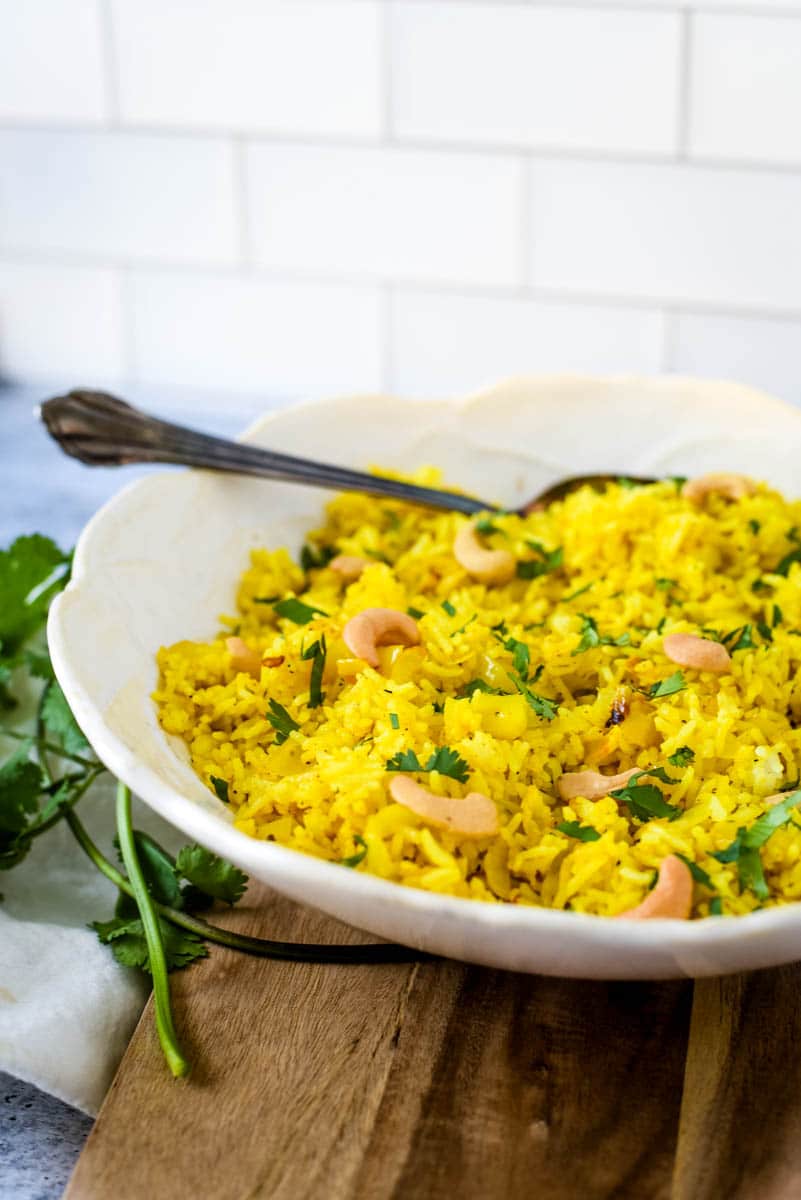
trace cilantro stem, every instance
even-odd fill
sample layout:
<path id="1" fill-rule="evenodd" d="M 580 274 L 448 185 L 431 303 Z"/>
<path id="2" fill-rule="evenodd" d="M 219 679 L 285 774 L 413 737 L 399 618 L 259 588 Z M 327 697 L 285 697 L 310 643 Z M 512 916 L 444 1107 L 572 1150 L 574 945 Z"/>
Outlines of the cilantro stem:
<path id="1" fill-rule="evenodd" d="M 39 737 L 38 732 L 35 739 L 37 750 L 41 752 L 41 748 L 55 756 L 74 763 L 87 769 L 99 766 L 97 760 L 86 758 L 66 751 L 60 747 Z M 23 733 L 0 726 L 0 737 L 6 737 L 19 741 L 30 741 L 30 734 Z M 46 764 L 42 760 L 41 764 L 46 773 L 48 773 Z"/>
<path id="2" fill-rule="evenodd" d="M 186 1075 L 190 1066 L 182 1053 L 172 1018 L 169 982 L 163 940 L 159 918 L 145 881 L 139 861 L 133 832 L 131 810 L 131 793 L 126 785 L 119 781 L 117 788 L 116 817 L 120 850 L 129 878 L 134 898 L 137 904 L 146 940 L 153 985 L 156 1025 L 161 1047 L 173 1076 L 178 1077 Z"/>
<path id="3" fill-rule="evenodd" d="M 46 782 L 49 784 L 53 782 L 53 775 L 47 757 L 47 745 L 45 737 L 45 729 L 43 715 L 44 706 L 49 688 L 45 686 L 42 690 L 38 700 L 36 716 L 36 727 L 35 740 L 38 760 Z"/>
<path id="4" fill-rule="evenodd" d="M 164 919 L 205 939 L 233 950 L 277 960 L 348 965 L 419 961 L 428 957 L 425 953 L 395 944 L 337 945 L 290 943 L 241 935 L 221 928 L 190 914 L 153 901 L 154 908 Z M 73 810 L 66 810 L 64 817 L 79 844 L 98 870 L 103 874 L 121 891 L 130 897 L 135 898 L 131 882 L 103 855 Z"/>

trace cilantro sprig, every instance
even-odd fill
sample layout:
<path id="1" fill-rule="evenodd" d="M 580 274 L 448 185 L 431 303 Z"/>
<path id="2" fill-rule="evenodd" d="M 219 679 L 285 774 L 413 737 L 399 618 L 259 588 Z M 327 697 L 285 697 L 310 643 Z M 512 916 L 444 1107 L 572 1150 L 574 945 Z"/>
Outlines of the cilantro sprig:
<path id="1" fill-rule="evenodd" d="M 467 781 L 469 773 L 469 764 L 454 750 L 446 746 L 436 748 L 424 765 L 421 763 L 415 751 L 411 749 L 400 751 L 386 761 L 385 770 L 395 772 L 430 772 L 434 771 L 463 783 Z"/>
<path id="2" fill-rule="evenodd" d="M 629 645 L 631 635 L 627 632 L 616 638 L 606 635 L 599 634 L 596 621 L 591 617 L 583 613 L 579 615 L 582 621 L 581 636 L 579 643 L 571 653 L 575 656 L 588 650 L 603 646 L 612 646 L 621 647 Z"/>
<path id="3" fill-rule="evenodd" d="M 769 891 L 761 860 L 760 851 L 776 830 L 790 822 L 797 807 L 801 801 L 801 790 L 794 790 L 786 795 L 784 799 L 774 805 L 748 828 L 741 827 L 732 843 L 721 851 L 713 852 L 712 856 L 722 863 L 736 863 L 741 888 L 751 890 L 761 900 L 769 898 Z"/>
<path id="4" fill-rule="evenodd" d="M 672 821 L 682 815 L 682 809 L 666 801 L 661 791 L 654 784 L 641 782 L 646 776 L 654 777 L 665 783 L 670 784 L 678 782 L 667 775 L 663 767 L 652 767 L 638 772 L 630 778 L 624 787 L 610 792 L 611 796 L 625 804 L 633 816 L 644 823 L 655 818 L 665 818 Z"/>
<path id="5" fill-rule="evenodd" d="M 147 833 L 133 829 L 129 791 L 120 784 L 117 801 L 117 844 L 123 860 L 124 873 L 102 853 L 77 815 L 77 804 L 106 771 L 94 754 L 56 680 L 43 637 L 49 604 L 68 581 L 71 557 L 47 538 L 38 535 L 17 539 L 9 549 L 0 551 L 0 737 L 16 743 L 12 752 L 0 761 L 0 870 L 11 870 L 25 858 L 37 838 L 63 822 L 91 862 L 117 888 L 118 898 L 114 916 L 91 925 L 119 962 L 152 973 L 157 1026 L 162 1049 L 175 1075 L 188 1069 L 173 1023 L 168 974 L 208 955 L 209 943 L 264 957 L 301 961 L 359 963 L 406 961 L 420 956 L 400 946 L 305 946 L 245 936 L 217 927 L 197 914 L 217 902 L 235 904 L 242 895 L 248 879 L 238 868 L 196 844 L 184 847 L 174 858 Z M 17 708 L 19 694 L 37 689 L 40 696 L 33 733 L 11 727 L 5 717 Z M 308 648 L 314 674 L 321 678 L 325 650 L 324 637 Z M 228 780 L 210 774 L 208 782 L 223 803 L 231 803 Z M 285 710 L 277 706 L 270 710 L 280 723 Z M 302 615 L 292 605 L 288 619 Z M 48 878 L 41 886 L 56 886 Z"/>

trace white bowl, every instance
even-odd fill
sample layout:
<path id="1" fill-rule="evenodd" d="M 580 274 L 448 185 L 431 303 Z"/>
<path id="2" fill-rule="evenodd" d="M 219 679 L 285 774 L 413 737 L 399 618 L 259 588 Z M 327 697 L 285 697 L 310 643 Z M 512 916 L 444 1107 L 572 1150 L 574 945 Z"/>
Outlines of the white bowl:
<path id="1" fill-rule="evenodd" d="M 319 522 L 326 493 L 311 488 L 191 471 L 156 474 L 127 487 L 95 516 L 79 539 L 71 584 L 52 606 L 48 631 L 56 674 L 89 740 L 105 765 L 169 822 L 273 888 L 362 929 L 428 951 L 494 967 L 572 977 L 649 979 L 710 975 L 777 964 L 801 958 L 801 905 L 794 904 L 734 919 L 617 921 L 582 914 L 456 899 L 407 888 L 238 833 L 227 810 L 191 771 L 183 745 L 162 733 L 151 697 L 156 681 L 155 655 L 160 646 L 183 638 L 207 639 L 216 633 L 218 613 L 233 610 L 235 585 L 252 547 L 286 545 L 297 552 L 307 530 Z M 561 476 L 591 471 L 663 475 L 729 469 L 764 478 L 795 496 L 801 450 L 801 412 L 743 386 L 679 379 L 596 379 L 559 376 L 511 380 L 478 395 L 455 401 L 405 402 L 379 396 L 341 399 L 270 414 L 248 431 L 245 441 L 355 467 L 440 465 L 449 481 L 510 508 Z"/>

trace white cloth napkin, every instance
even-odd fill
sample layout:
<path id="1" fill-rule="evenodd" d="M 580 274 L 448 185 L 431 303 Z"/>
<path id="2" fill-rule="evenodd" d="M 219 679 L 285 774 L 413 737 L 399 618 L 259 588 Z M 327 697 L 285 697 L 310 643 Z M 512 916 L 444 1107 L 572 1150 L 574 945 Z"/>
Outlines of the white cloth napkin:
<path id="1" fill-rule="evenodd" d="M 139 972 L 119 966 L 86 923 L 111 918 L 117 893 L 79 848 L 67 826 L 59 826 L 38 838 L 27 859 L 9 872 L 0 872 L 0 890 L 5 898 L 0 906 L 0 1068 L 93 1115 L 97 1112 L 148 995 L 149 984 Z M 80 803 L 79 814 L 105 855 L 116 861 L 111 844 L 114 833 L 114 782 L 101 779 Z M 173 849 L 181 837 L 142 807 L 135 809 L 135 823 Z"/>

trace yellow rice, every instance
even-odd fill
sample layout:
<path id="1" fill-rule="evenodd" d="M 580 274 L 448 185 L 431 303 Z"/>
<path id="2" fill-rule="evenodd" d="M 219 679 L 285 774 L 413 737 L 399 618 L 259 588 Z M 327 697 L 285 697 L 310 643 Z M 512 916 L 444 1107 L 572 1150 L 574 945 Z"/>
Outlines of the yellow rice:
<path id="1" fill-rule="evenodd" d="M 801 565 L 775 575 L 775 568 L 794 548 L 801 507 L 765 487 L 734 504 L 713 494 L 699 507 L 682 498 L 674 480 L 643 487 L 611 484 L 603 494 L 585 488 L 525 519 L 502 514 L 483 538 L 488 547 L 511 549 L 518 561 L 543 560 L 526 538 L 563 553 L 562 565 L 534 579 L 487 587 L 472 581 L 452 556 L 453 536 L 466 518 L 347 493 L 333 499 L 311 545 L 374 560 L 349 586 L 329 566 L 302 570 L 284 549 L 255 551 L 238 587 L 237 613 L 210 643 L 180 642 L 159 652 L 160 682 L 155 696 L 164 730 L 186 741 L 195 770 L 211 788 L 213 777 L 224 781 L 239 830 L 336 863 L 362 858 L 354 868 L 395 882 L 448 895 L 616 915 L 642 902 L 664 857 L 677 851 L 706 872 L 715 891 L 696 883 L 693 916 L 706 916 L 714 893 L 724 913 L 736 914 L 801 897 L 801 813 L 775 832 L 760 851 L 770 896 L 763 901 L 739 881 L 737 865 L 712 858 L 767 810 L 764 799 L 794 784 L 801 766 Z M 390 798 L 388 759 L 413 749 L 422 765 L 440 745 L 455 749 L 470 767 L 466 784 L 435 772 L 413 776 L 435 793 L 457 797 L 478 790 L 496 802 L 501 827 L 497 837 L 474 841 L 432 827 Z M 555 784 L 561 773 L 591 768 L 607 773 L 661 765 L 675 784 L 651 780 L 682 815 L 640 822 L 618 798 L 560 802 Z M 720 636 L 751 623 L 754 647 L 733 651 L 731 671 L 720 676 L 684 668 L 685 689 L 654 701 L 641 694 L 677 671 L 662 649 L 664 633 L 714 631 Z M 347 619 L 372 606 L 419 611 L 420 647 L 382 647 L 380 672 L 353 658 L 341 637 Z M 531 670 L 543 666 L 532 690 L 559 705 L 551 722 L 538 715 L 513 685 L 509 636 L 529 647 Z M 311 665 L 300 653 L 324 633 L 327 644 L 322 706 L 308 706 Z M 266 660 L 258 679 L 235 669 L 224 640 L 234 632 Z M 273 601 L 293 595 L 325 612 L 303 626 L 275 615 Z M 279 745 L 266 713 L 271 699 L 283 706 L 300 728 Z M 578 653 L 584 614 L 604 638 L 631 637 L 628 645 L 605 644 Z M 566 821 L 594 827 L 601 838 L 584 843 L 555 828 Z M 626 694 L 629 712 L 619 725 L 608 725 L 613 701 Z M 509 694 L 460 694 L 477 677 Z M 667 762 L 683 746 L 695 754 L 682 768 Z M 416 481 L 435 483 L 436 471 L 419 471 Z"/>

